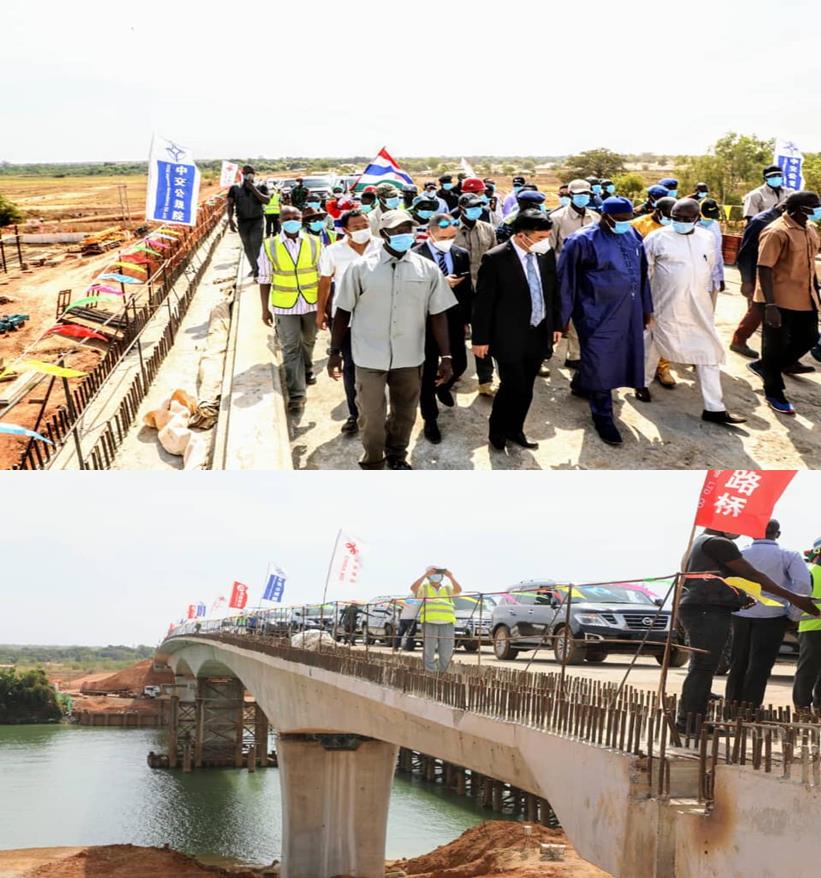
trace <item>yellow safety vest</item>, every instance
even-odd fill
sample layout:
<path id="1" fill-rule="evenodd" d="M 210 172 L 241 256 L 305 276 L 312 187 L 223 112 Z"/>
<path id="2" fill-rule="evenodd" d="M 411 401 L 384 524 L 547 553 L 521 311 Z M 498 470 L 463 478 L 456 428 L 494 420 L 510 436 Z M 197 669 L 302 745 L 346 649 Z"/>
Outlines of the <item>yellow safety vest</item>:
<path id="1" fill-rule="evenodd" d="M 280 206 L 281 198 L 279 192 L 274 192 L 270 197 L 270 199 L 264 207 L 264 213 L 268 215 L 280 213 Z"/>
<path id="2" fill-rule="evenodd" d="M 816 606 L 821 607 L 821 565 L 815 564 L 810 569 L 812 580 L 812 590 L 811 597 Z M 812 616 L 804 612 L 800 618 L 799 627 L 799 633 L 811 631 L 821 631 L 821 617 Z"/>
<path id="3" fill-rule="evenodd" d="M 455 624 L 456 618 L 452 596 L 444 590 L 444 585 L 437 591 L 427 579 L 417 593 L 417 598 L 424 598 L 418 617 L 418 622 L 423 623 Z"/>
<path id="4" fill-rule="evenodd" d="M 316 304 L 318 299 L 319 270 L 318 265 L 322 245 L 314 235 L 301 235 L 300 240 L 300 247 L 296 264 L 278 234 L 275 238 L 265 239 L 264 248 L 272 267 L 270 299 L 271 305 L 276 308 L 289 309 L 295 307 L 300 293 L 309 304 Z M 273 252 L 270 246 L 273 239 Z"/>

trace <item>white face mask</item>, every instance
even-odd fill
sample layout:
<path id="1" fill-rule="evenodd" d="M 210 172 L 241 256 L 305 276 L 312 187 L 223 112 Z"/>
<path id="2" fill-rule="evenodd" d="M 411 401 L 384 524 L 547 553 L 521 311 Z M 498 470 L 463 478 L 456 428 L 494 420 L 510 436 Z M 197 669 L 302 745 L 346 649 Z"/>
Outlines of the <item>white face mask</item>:
<path id="1" fill-rule="evenodd" d="M 352 242 L 359 244 L 365 244 L 369 242 L 372 237 L 371 229 L 367 228 L 351 232 L 350 235 Z"/>
<path id="2" fill-rule="evenodd" d="M 434 240 L 431 236 L 430 240 L 432 245 L 438 250 L 444 253 L 446 253 L 450 251 L 454 243 L 454 239 L 448 239 Z"/>
<path id="3" fill-rule="evenodd" d="M 544 238 L 529 245 L 530 252 L 537 254 L 546 254 L 551 248 L 551 243 L 549 238 Z"/>

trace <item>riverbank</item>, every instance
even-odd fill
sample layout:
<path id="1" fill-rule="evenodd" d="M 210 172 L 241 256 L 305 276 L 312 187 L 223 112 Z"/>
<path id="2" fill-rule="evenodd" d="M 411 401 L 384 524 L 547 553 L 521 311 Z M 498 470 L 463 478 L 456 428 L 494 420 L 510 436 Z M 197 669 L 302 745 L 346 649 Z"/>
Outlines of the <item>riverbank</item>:
<path id="1" fill-rule="evenodd" d="M 389 861 L 386 865 L 385 878 L 529 878 L 609 878 L 608 874 L 581 859 L 572 848 L 561 831 L 533 825 L 528 832 L 524 825 L 501 821 L 487 821 L 468 830 L 453 841 L 419 857 Z M 277 867 L 220 866 L 207 864 L 169 849 L 139 847 L 131 845 L 26 849 L 0 852 L 0 878 L 220 878 L 265 878 L 278 875 Z M 546 862 L 541 860 L 543 844 L 566 846 L 563 860 Z"/>

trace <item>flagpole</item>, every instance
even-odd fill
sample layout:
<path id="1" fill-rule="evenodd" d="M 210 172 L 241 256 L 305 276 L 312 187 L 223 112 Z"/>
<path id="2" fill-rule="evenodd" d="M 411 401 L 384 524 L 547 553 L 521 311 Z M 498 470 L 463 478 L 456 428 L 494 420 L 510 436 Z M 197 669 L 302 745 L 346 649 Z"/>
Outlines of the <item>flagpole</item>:
<path id="1" fill-rule="evenodd" d="M 326 601 L 328 587 L 334 559 L 336 554 L 342 532 L 341 527 L 338 531 L 328 566 L 322 602 L 323 606 Z"/>
<path id="2" fill-rule="evenodd" d="M 269 561 L 267 565 L 266 573 L 263 588 L 262 595 L 258 604 L 257 609 L 262 609 L 262 600 L 264 599 L 265 589 L 267 585 L 268 581 L 270 577 L 270 572 L 271 562 Z"/>

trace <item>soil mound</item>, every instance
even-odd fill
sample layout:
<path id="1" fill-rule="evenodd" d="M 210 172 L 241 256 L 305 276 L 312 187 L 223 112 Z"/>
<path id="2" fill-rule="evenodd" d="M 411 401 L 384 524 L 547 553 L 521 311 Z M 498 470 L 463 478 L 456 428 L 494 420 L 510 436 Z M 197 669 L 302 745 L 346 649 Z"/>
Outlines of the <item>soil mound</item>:
<path id="1" fill-rule="evenodd" d="M 158 671 L 154 670 L 152 659 L 147 659 L 111 675 L 102 677 L 95 675 L 91 678 L 80 681 L 80 691 L 84 693 L 119 693 L 142 694 L 144 686 L 151 685 L 173 684 L 175 675 L 169 670 Z"/>

